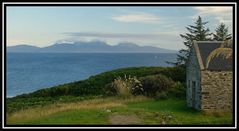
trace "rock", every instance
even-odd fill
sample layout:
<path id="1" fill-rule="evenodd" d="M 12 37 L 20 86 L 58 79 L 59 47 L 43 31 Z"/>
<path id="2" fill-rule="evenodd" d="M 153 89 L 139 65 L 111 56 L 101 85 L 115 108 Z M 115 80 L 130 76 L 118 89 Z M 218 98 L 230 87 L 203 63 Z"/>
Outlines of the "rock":
<path id="1" fill-rule="evenodd" d="M 112 111 L 108 109 L 105 111 L 109 113 Z"/>
<path id="2" fill-rule="evenodd" d="M 162 121 L 161 124 L 164 125 L 167 123 L 164 121 Z"/>
<path id="3" fill-rule="evenodd" d="M 170 115 L 169 114 L 168 118 L 171 119 L 174 117 Z"/>
<path id="4" fill-rule="evenodd" d="M 125 115 L 121 114 L 112 114 L 114 115 L 110 115 L 109 120 L 111 124 L 116 125 L 136 125 L 144 123 L 142 121 L 142 120 L 135 115 L 127 115 L 123 114 Z"/>

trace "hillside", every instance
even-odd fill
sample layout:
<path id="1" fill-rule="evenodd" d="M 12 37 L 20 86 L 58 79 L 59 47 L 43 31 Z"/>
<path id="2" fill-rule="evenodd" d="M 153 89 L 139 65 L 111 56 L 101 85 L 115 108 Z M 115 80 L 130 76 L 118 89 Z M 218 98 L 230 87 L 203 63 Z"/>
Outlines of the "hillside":
<path id="1" fill-rule="evenodd" d="M 7 47 L 7 52 L 41 52 L 60 53 L 175 53 L 178 51 L 166 49 L 156 47 L 148 46 L 140 46 L 133 43 L 120 43 L 117 45 L 113 46 L 109 45 L 104 42 L 98 41 L 92 41 L 88 42 L 76 41 L 78 42 L 70 43 L 56 43 L 52 45 L 45 47 L 40 48 L 40 47 L 31 46 L 27 45 L 23 45 L 11 46 Z"/>
<path id="2" fill-rule="evenodd" d="M 7 47 L 7 52 L 18 52 L 16 53 L 21 52 L 39 52 L 41 48 L 35 46 L 25 45 L 16 45 L 18 46 L 13 46 Z"/>
<path id="3" fill-rule="evenodd" d="M 28 108 L 33 106 L 40 106 L 54 103 L 58 101 L 63 102 L 67 102 L 78 101 L 86 99 L 91 99 L 100 96 L 106 96 L 104 97 L 115 95 L 111 93 L 112 89 L 107 86 L 107 84 L 111 83 L 115 78 L 119 77 L 124 77 L 125 75 L 130 76 L 142 77 L 152 75 L 160 74 L 164 74 L 169 77 L 173 79 L 174 81 L 178 81 L 184 83 L 185 81 L 185 69 L 182 67 L 133 67 L 131 68 L 124 68 L 106 72 L 93 76 L 88 79 L 65 84 L 49 88 L 42 89 L 31 93 L 19 95 L 15 97 L 7 99 L 7 112 L 14 112 L 20 109 Z"/>

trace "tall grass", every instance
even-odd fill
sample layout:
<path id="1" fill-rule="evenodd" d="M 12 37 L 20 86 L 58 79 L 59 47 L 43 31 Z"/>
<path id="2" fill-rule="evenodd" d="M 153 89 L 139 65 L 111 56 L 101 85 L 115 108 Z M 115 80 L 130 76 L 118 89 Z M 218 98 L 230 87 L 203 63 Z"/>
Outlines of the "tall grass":
<path id="1" fill-rule="evenodd" d="M 66 112 L 74 110 L 85 110 L 102 109 L 106 109 L 116 107 L 125 107 L 126 102 L 127 103 L 131 103 L 143 101 L 148 100 L 148 98 L 141 96 L 137 96 L 137 97 L 126 99 L 120 99 L 116 97 L 100 98 L 88 100 L 80 101 L 81 102 L 65 103 L 58 103 L 49 105 L 42 107 L 38 107 L 26 109 L 21 110 L 13 113 L 7 114 L 7 124 L 20 124 L 25 122 L 32 121 L 50 116 L 51 115 L 63 112 Z"/>
<path id="2" fill-rule="evenodd" d="M 35 124 L 33 125 L 47 124 L 51 125 L 58 124 L 78 124 L 76 125 L 85 124 L 111 124 L 108 118 L 113 115 L 118 115 L 122 116 L 129 115 L 133 115 L 137 116 L 141 121 L 142 119 L 142 124 L 150 125 L 154 124 L 159 125 L 228 125 L 232 124 L 232 113 L 228 112 L 222 113 L 207 113 L 191 109 L 186 106 L 186 101 L 182 100 L 170 99 L 157 101 L 155 100 L 140 96 L 136 96 L 128 99 L 123 99 L 120 97 L 112 97 L 104 99 L 100 99 L 88 100 L 80 102 L 74 103 L 62 104 L 50 105 L 43 108 L 34 108 L 16 112 L 12 114 L 7 117 L 7 124 L 11 125 L 12 124 Z"/>
<path id="3" fill-rule="evenodd" d="M 114 80 L 111 85 L 112 85 L 112 87 L 116 90 L 118 95 L 124 98 L 127 98 L 132 96 L 133 95 L 138 95 L 143 94 L 143 88 L 141 82 L 135 77 L 128 76 L 128 78 L 125 74 L 124 78 L 119 77 Z"/>
<path id="4" fill-rule="evenodd" d="M 131 89 L 129 88 L 131 88 L 129 83 L 125 82 L 125 80 L 122 80 L 121 77 L 119 77 L 115 79 L 112 84 L 112 87 L 116 89 L 118 95 L 122 97 L 127 98 L 131 96 Z"/>

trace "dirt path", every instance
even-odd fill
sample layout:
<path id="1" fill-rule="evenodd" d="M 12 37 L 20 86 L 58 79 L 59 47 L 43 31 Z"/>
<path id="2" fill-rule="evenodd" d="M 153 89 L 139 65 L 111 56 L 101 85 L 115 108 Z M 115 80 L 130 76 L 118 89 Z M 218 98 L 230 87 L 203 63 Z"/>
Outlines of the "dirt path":
<path id="1" fill-rule="evenodd" d="M 132 125 L 143 124 L 143 122 L 135 115 L 122 115 L 116 114 L 118 115 L 111 115 L 109 118 L 110 123 L 114 125 Z"/>

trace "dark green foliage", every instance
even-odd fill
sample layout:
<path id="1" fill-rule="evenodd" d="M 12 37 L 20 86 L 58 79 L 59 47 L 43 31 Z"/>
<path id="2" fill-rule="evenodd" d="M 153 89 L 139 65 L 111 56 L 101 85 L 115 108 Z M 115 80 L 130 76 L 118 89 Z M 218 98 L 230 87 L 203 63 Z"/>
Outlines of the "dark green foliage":
<path id="1" fill-rule="evenodd" d="M 159 92 L 158 91 L 154 97 L 156 100 L 168 99 L 170 98 L 179 99 L 185 99 L 186 97 L 186 90 L 185 85 L 179 82 L 175 82 L 172 86 L 172 87 L 167 90 Z"/>
<path id="2" fill-rule="evenodd" d="M 184 65 L 178 65 L 178 66 L 170 68 L 170 67 L 164 69 L 161 73 L 162 74 L 163 74 L 170 78 L 174 81 L 178 81 L 182 83 L 186 82 L 186 66 Z"/>
<path id="3" fill-rule="evenodd" d="M 177 82 L 171 87 L 173 88 L 170 88 L 167 92 L 168 99 L 169 98 L 173 98 L 182 99 L 186 98 L 186 85 L 181 83 L 182 82 Z"/>
<path id="4" fill-rule="evenodd" d="M 171 78 L 168 78 L 167 76 L 160 74 L 158 75 L 153 75 L 139 78 L 142 83 L 145 95 L 148 96 L 157 96 L 155 95 L 159 92 L 162 92 L 167 90 L 173 86 L 174 82 Z"/>
<path id="5" fill-rule="evenodd" d="M 231 34 L 229 34 L 228 30 L 228 26 L 227 28 L 226 25 L 223 23 L 221 23 L 216 29 L 215 31 L 217 32 L 214 34 L 213 35 L 213 40 L 219 41 L 223 41 L 227 39 L 229 37 L 231 37 Z"/>
<path id="6" fill-rule="evenodd" d="M 206 28 L 205 25 L 209 22 L 203 22 L 201 17 L 199 15 L 197 19 L 194 24 L 195 25 L 190 25 L 187 27 L 186 28 L 188 32 L 189 33 L 181 34 L 180 35 L 184 40 L 184 44 L 186 47 L 186 49 L 182 49 L 180 50 L 178 55 L 177 62 L 176 61 L 175 65 L 185 64 L 186 60 L 187 61 L 192 44 L 194 40 L 197 41 L 206 41 L 211 40 L 211 34 L 209 28 Z"/>
<path id="7" fill-rule="evenodd" d="M 88 79 L 76 82 L 69 83 L 62 85 L 57 86 L 50 88 L 43 89 L 36 91 L 32 93 L 20 95 L 14 98 L 18 98 L 39 97 L 55 97 L 65 95 L 81 96 L 94 95 L 105 95 L 112 94 L 105 91 L 109 89 L 109 87 L 105 85 L 109 84 L 118 77 L 123 77 L 126 75 L 141 77 L 151 75 L 159 74 L 163 74 L 167 76 L 172 78 L 175 81 L 185 82 L 185 68 L 181 66 L 176 66 L 178 67 L 164 67 L 166 68 L 160 67 L 141 67 L 125 68 L 111 71 L 99 74 L 100 75 L 93 76 Z"/>
<path id="8" fill-rule="evenodd" d="M 168 96 L 167 91 L 160 91 L 162 92 L 157 92 L 155 96 L 153 97 L 157 100 L 163 100 L 168 99 Z"/>
<path id="9" fill-rule="evenodd" d="M 112 83 L 109 83 L 105 85 L 104 91 L 107 96 L 112 96 L 117 94 L 117 90 L 114 88 L 112 88 Z"/>

